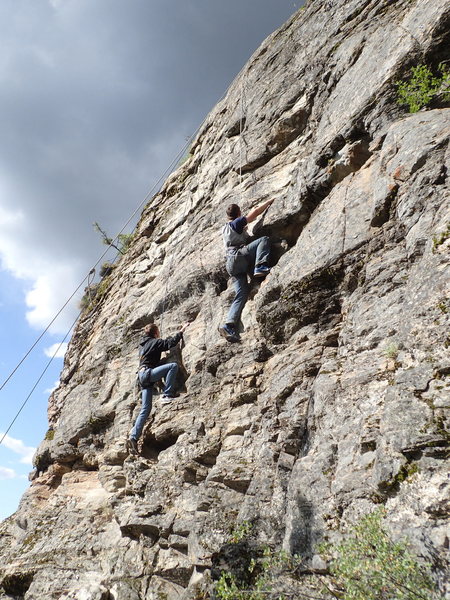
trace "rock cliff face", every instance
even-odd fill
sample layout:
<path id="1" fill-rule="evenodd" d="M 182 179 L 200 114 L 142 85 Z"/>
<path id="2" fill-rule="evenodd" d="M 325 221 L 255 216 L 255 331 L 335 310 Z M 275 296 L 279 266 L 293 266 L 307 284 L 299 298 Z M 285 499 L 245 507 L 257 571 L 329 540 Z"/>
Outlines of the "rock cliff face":
<path id="1" fill-rule="evenodd" d="M 262 44 L 222 100 L 207 118 L 190 150 L 190 158 L 172 174 L 143 212 L 132 247 L 109 276 L 104 278 L 93 302 L 80 319 L 66 355 L 60 386 L 49 400 L 49 432 L 37 451 L 35 476 L 16 513 L 1 525 L 2 598 L 60 598 L 128 600 L 193 597 L 223 558 L 231 529 L 249 521 L 258 540 L 302 555 L 305 566 L 317 563 L 316 546 L 322 539 L 338 539 L 343 526 L 384 503 L 393 535 L 408 534 L 417 553 L 434 565 L 436 577 L 443 586 L 447 537 L 449 485 L 444 459 L 448 449 L 449 359 L 448 348 L 450 109 L 440 106 L 408 116 L 397 104 L 395 83 L 416 63 L 437 64 L 448 57 L 450 10 L 447 0 L 314 0 Z M 235 201 L 246 210 L 272 197 L 276 198 L 257 233 L 270 235 L 274 244 L 272 271 L 263 283 L 255 285 L 244 312 L 241 344 L 229 344 L 216 333 L 233 295 L 225 271 L 220 231 L 226 205 Z M 140 405 L 135 385 L 138 341 L 144 325 L 155 320 L 167 337 L 183 322 L 190 319 L 184 347 L 172 353 L 180 363 L 185 395 L 163 407 L 158 396 L 143 436 L 141 457 L 128 456 L 124 443 Z"/>

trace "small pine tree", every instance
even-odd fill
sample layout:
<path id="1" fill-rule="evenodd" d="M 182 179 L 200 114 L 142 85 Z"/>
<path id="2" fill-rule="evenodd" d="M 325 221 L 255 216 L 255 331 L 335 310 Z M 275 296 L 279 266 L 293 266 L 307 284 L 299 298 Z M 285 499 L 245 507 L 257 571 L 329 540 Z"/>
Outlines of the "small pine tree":
<path id="1" fill-rule="evenodd" d="M 93 226 L 100 234 L 102 238 L 102 241 L 105 245 L 113 247 L 121 254 L 124 255 L 129 248 L 131 244 L 135 234 L 119 234 L 117 237 L 118 246 L 115 242 L 115 239 L 109 237 L 105 231 L 101 227 L 97 222 L 93 222 Z"/>

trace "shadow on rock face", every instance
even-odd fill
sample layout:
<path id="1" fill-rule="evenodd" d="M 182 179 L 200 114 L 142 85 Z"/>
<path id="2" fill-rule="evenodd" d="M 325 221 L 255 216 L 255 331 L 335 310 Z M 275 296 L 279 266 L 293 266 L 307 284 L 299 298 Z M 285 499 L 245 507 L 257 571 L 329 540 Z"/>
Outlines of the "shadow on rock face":
<path id="1" fill-rule="evenodd" d="M 1 586 L 9 597 L 13 597 L 17 600 L 20 600 L 24 598 L 26 593 L 31 585 L 34 577 L 35 572 L 20 572 L 14 574 L 6 575 L 1 582 Z"/>
<path id="2" fill-rule="evenodd" d="M 344 274 L 339 267 L 334 266 L 321 269 L 283 289 L 272 289 L 265 299 L 264 305 L 259 309 L 258 320 L 266 337 L 271 339 L 276 343 L 282 343 L 289 339 L 292 334 L 300 328 L 311 323 L 318 323 L 320 328 L 327 328 L 340 318 L 341 308 L 340 292 L 339 288 Z"/>
<path id="3" fill-rule="evenodd" d="M 180 434 L 179 432 L 168 432 L 162 437 L 156 438 L 155 435 L 150 432 L 143 438 L 141 455 L 145 458 L 152 460 L 157 460 L 160 453 L 176 443 Z"/>

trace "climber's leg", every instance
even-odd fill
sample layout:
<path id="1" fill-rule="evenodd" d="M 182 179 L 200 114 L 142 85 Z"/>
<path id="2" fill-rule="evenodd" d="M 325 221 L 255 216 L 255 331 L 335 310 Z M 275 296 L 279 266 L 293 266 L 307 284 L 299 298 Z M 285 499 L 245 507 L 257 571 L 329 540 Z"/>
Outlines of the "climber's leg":
<path id="1" fill-rule="evenodd" d="M 270 252 L 270 240 L 268 236 L 263 236 L 247 245 L 248 254 L 254 266 L 254 276 L 259 277 L 263 277 L 270 272 L 270 268 L 268 264 Z"/>
<path id="2" fill-rule="evenodd" d="M 130 441 L 132 440 L 136 443 L 140 437 L 144 426 L 147 419 L 151 411 L 152 405 L 152 387 L 147 387 L 142 389 L 142 405 L 141 410 L 136 420 L 133 428 L 130 435 Z"/>
<path id="3" fill-rule="evenodd" d="M 243 309 L 247 300 L 249 291 L 249 285 L 246 273 L 237 275 L 232 278 L 232 281 L 235 292 L 235 297 L 230 307 L 225 324 L 219 328 L 220 334 L 229 341 L 238 341 L 238 334 L 236 330 Z"/>
<path id="4" fill-rule="evenodd" d="M 152 381 L 157 381 L 163 378 L 165 383 L 163 393 L 163 397 L 175 397 L 175 386 L 176 378 L 178 370 L 178 363 L 173 362 L 158 366 L 152 369 Z"/>

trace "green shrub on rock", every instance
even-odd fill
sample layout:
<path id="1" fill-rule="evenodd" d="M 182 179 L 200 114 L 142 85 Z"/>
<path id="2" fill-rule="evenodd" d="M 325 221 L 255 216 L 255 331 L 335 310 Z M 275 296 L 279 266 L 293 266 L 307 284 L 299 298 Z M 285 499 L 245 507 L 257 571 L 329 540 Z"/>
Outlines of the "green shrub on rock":
<path id="1" fill-rule="evenodd" d="M 414 113 L 418 111 L 422 108 L 430 104 L 433 99 L 438 95 L 442 96 L 445 101 L 450 100 L 450 71 L 447 66 L 442 63 L 438 65 L 438 71 L 442 74 L 439 76 L 435 76 L 427 65 L 419 65 L 411 69 L 411 77 L 406 81 L 396 83 L 398 90 L 398 104 L 403 105 L 407 105 L 410 113 Z"/>
<path id="2" fill-rule="evenodd" d="M 353 528 L 349 536 L 343 542 L 336 546 L 328 544 L 322 546 L 321 551 L 330 562 L 330 572 L 335 578 L 336 584 L 341 592 L 338 596 L 345 600 L 419 600 L 432 600 L 440 597 L 435 593 L 429 565 L 420 563 L 411 551 L 406 541 L 394 542 L 382 524 L 383 510 L 376 510 L 362 518 Z"/>

